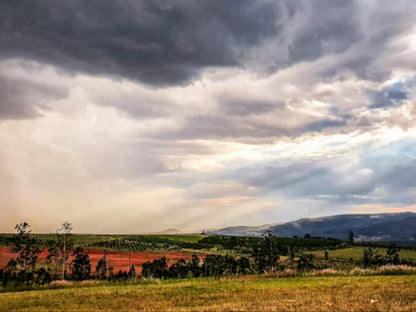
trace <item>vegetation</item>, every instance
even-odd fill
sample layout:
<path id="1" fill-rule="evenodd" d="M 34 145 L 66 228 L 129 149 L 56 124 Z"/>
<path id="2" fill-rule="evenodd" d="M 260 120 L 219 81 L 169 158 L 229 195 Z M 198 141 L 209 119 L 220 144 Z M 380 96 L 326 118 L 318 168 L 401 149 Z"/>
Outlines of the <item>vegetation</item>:
<path id="1" fill-rule="evenodd" d="M 62 289 L 0 294 L 0 311 L 112 311 L 116 310 L 131 311 L 289 311 L 415 311 L 416 307 L 414 286 L 416 282 L 416 275 L 406 276 L 326 276 L 278 278 L 271 276 L 252 276 L 225 278 L 218 280 L 206 278 L 179 280 L 170 280 L 159 282 L 147 281 L 136 284 L 114 284 L 84 285 Z"/>
<path id="2" fill-rule="evenodd" d="M 0 236 L 2 242 L 11 247 L 15 255 L 0 272 L 0 293 L 0 301 L 7 302 L 0 309 L 15 310 L 33 310 L 53 307 L 57 310 L 94 310 L 106 308 L 172 310 L 196 310 L 201 309 L 232 310 L 290 309 L 330 310 L 334 307 L 344 307 L 349 310 L 371 307 L 380 310 L 387 309 L 401 310 L 397 302 L 383 302 L 390 296 L 401 296 L 402 303 L 411 306 L 409 297 L 412 291 L 408 281 L 415 281 L 416 269 L 416 250 L 391 245 L 387 247 L 368 244 L 364 246 L 353 242 L 352 231 L 347 242 L 343 241 L 306 235 L 301 238 L 277 238 L 268 231 L 261 237 L 246 237 L 202 235 L 75 235 L 71 233 L 72 225 L 66 222 L 59 227 L 56 234 L 43 235 L 31 233 L 29 224 L 23 222 L 15 226 L 16 234 Z M 159 253 L 157 257 L 142 264 L 138 271 L 130 262 L 127 270 L 114 271 L 106 250 L 92 267 L 90 257 L 91 248 L 128 251 L 148 250 Z M 169 262 L 164 253 L 174 250 L 195 253 L 190 257 Z M 59 287 L 60 284 L 70 288 L 57 291 L 53 297 L 47 289 Z M 24 294 L 6 294 L 10 292 L 36 289 L 41 291 Z M 46 250 L 48 254 L 45 261 L 40 261 L 39 255 Z M 385 288 L 387 282 L 397 285 L 397 289 Z M 375 292 L 371 289 L 369 280 L 375 283 Z M 382 303 L 372 306 L 367 300 Z M 99 283 L 92 286 L 82 286 L 86 283 Z M 379 275 L 385 275 L 383 283 Z M 405 278 L 392 275 L 407 275 Z M 188 295 L 195 300 L 189 302 Z M 18 305 L 12 300 L 20 300 Z M 325 298 L 323 302 L 318 296 Z"/>
<path id="3" fill-rule="evenodd" d="M 347 248 L 343 248 L 330 250 L 323 250 L 309 251 L 308 253 L 312 254 L 318 259 L 325 259 L 325 251 L 328 255 L 328 259 L 342 262 L 351 261 L 356 264 L 362 260 L 365 249 L 372 248 L 373 252 L 381 256 L 385 256 L 389 248 L 387 247 L 372 247 L 356 246 L 354 245 Z M 414 261 L 416 260 L 416 250 L 400 247 L 396 247 L 398 251 L 399 259 L 406 259 Z"/>
<path id="4" fill-rule="evenodd" d="M 85 280 L 90 278 L 91 273 L 91 269 L 90 260 L 88 255 L 81 247 L 77 247 L 74 251 L 72 255 L 75 259 L 71 262 L 71 266 L 72 278 L 75 280 L 80 281 Z"/>

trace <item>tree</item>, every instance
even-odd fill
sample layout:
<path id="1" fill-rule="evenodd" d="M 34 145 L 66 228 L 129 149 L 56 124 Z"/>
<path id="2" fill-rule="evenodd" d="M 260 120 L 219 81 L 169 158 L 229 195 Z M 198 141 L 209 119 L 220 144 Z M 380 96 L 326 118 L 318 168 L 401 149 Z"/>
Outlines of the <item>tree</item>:
<path id="1" fill-rule="evenodd" d="M 166 257 L 161 257 L 160 259 L 156 259 L 152 262 L 148 261 L 147 262 L 142 264 L 142 276 L 146 278 L 150 278 L 163 279 L 167 277 L 169 272 Z"/>
<path id="2" fill-rule="evenodd" d="M 262 235 L 262 239 L 260 242 L 258 247 L 254 249 L 254 256 L 256 265 L 259 272 L 273 272 L 277 270 L 278 262 L 280 258 L 278 254 L 278 247 L 277 242 L 274 236 L 271 231 L 267 231 Z"/>
<path id="3" fill-rule="evenodd" d="M 72 223 L 65 221 L 58 227 L 57 231 L 58 243 L 58 247 L 60 250 L 60 260 L 62 268 L 61 274 L 61 278 L 64 280 L 65 279 L 66 269 L 65 270 L 66 263 L 69 257 L 69 250 L 72 246 L 71 236 L 72 234 Z"/>
<path id="4" fill-rule="evenodd" d="M 400 262 L 399 249 L 394 245 L 390 246 L 389 246 L 387 251 L 386 254 L 386 262 L 390 264 L 399 264 Z"/>
<path id="5" fill-rule="evenodd" d="M 188 269 L 186 261 L 183 259 L 179 259 L 177 262 L 170 266 L 169 271 L 169 277 L 176 278 L 185 278 L 188 274 Z"/>
<path id="6" fill-rule="evenodd" d="M 297 266 L 297 270 L 302 271 L 309 271 L 313 269 L 314 269 L 314 265 L 313 260 L 314 259 L 313 255 L 309 254 L 300 254 L 299 256 L 298 254 Z"/>
<path id="7" fill-rule="evenodd" d="M 58 272 L 60 261 L 60 254 L 55 242 L 52 242 L 48 249 L 48 254 L 46 260 L 47 263 L 50 264 L 54 263 L 54 277 L 56 280 L 58 276 Z"/>
<path id="8" fill-rule="evenodd" d="M 365 267 L 377 266 L 378 265 L 385 264 L 385 259 L 383 256 L 379 255 L 377 250 L 369 247 L 370 248 L 365 248 L 363 251 L 362 265 Z"/>
<path id="9" fill-rule="evenodd" d="M 134 265 L 133 263 L 130 267 L 128 274 L 129 279 L 135 279 L 136 277 L 136 270 Z"/>
<path id="10" fill-rule="evenodd" d="M 87 279 L 90 277 L 91 269 L 90 260 L 88 255 L 81 247 L 77 247 L 74 251 L 72 255 L 74 258 L 72 262 L 71 261 L 72 278 L 75 280 L 79 281 Z"/>
<path id="11" fill-rule="evenodd" d="M 349 239 L 349 242 L 352 243 L 354 242 L 354 234 L 352 230 L 349 230 L 349 237 L 348 235 Z"/>
<path id="12" fill-rule="evenodd" d="M 250 262 L 248 258 L 246 257 L 241 257 L 238 261 L 238 273 L 242 275 L 245 275 L 250 268 Z"/>
<path id="13" fill-rule="evenodd" d="M 208 254 L 204 260 L 202 267 L 202 271 L 204 276 L 214 276 L 217 280 L 224 273 L 226 269 L 225 263 L 223 256 L 215 254 Z"/>
<path id="14" fill-rule="evenodd" d="M 193 277 L 200 277 L 202 273 L 202 271 L 200 267 L 200 260 L 196 254 L 193 254 L 191 260 L 192 261 L 188 264 L 189 270 L 190 271 L 191 271 Z"/>
<path id="15" fill-rule="evenodd" d="M 104 249 L 104 254 L 102 258 L 102 259 L 99 260 L 96 266 L 96 273 L 99 278 L 106 279 L 107 275 L 107 270 L 108 272 L 106 257 L 107 259 L 107 253 Z"/>
<path id="16" fill-rule="evenodd" d="M 17 233 L 13 238 L 14 243 L 15 247 L 11 251 L 18 253 L 18 257 L 16 259 L 17 264 L 21 266 L 24 272 L 35 271 L 36 265 L 40 251 L 35 238 L 31 234 L 31 230 L 30 226 L 27 222 L 23 222 L 15 225 L 15 229 Z"/>
<path id="17" fill-rule="evenodd" d="M 370 248 L 366 248 L 363 250 L 362 265 L 365 267 L 367 267 L 371 265 L 373 261 L 374 254 L 374 250 Z"/>

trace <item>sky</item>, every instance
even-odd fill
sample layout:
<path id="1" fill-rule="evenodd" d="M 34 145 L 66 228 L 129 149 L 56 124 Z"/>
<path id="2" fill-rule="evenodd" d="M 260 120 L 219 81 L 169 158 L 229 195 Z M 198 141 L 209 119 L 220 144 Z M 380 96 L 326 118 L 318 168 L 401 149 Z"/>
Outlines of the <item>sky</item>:
<path id="1" fill-rule="evenodd" d="M 16 223 L 27 220 L 35 232 L 52 232 L 65 220 L 72 222 L 76 233 L 142 233 L 177 228 L 187 232 L 236 225 L 254 225 L 336 214 L 416 211 L 416 2 L 412 0 L 380 1 L 297 0 L 277 1 L 226 0 L 126 1 L 111 0 L 35 1 L 5 0 L 0 2 L 0 232 L 12 232 Z"/>

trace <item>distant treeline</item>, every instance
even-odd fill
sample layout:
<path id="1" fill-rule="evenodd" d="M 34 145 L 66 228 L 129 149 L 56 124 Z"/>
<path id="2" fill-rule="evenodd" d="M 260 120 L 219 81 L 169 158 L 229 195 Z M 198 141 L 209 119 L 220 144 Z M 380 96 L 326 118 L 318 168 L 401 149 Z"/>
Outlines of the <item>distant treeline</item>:
<path id="1" fill-rule="evenodd" d="M 209 235 L 203 237 L 196 242 L 186 242 L 175 240 L 173 235 L 171 239 L 158 236 L 138 235 L 123 237 L 90 243 L 87 247 L 95 247 L 108 249 L 136 251 L 155 250 L 159 249 L 170 250 L 192 249 L 193 250 L 209 250 L 213 248 L 219 248 L 223 250 L 235 251 L 239 254 L 243 254 L 250 255 L 262 239 L 261 237 L 247 237 L 231 236 Z M 289 248 L 297 252 L 311 250 L 332 249 L 341 248 L 349 245 L 341 240 L 326 238 L 290 238 L 276 237 L 278 245 L 279 253 L 286 256 Z"/>

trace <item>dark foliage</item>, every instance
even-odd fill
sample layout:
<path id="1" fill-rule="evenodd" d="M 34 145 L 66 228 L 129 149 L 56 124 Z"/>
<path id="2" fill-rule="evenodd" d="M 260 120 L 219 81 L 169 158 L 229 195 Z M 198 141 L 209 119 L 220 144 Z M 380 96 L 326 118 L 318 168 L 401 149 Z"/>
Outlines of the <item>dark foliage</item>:
<path id="1" fill-rule="evenodd" d="M 96 274 L 98 278 L 105 279 L 107 278 L 107 274 L 108 268 L 106 259 L 107 257 L 107 253 L 104 249 L 104 254 L 102 258 L 102 259 L 99 260 L 96 266 Z"/>
<path id="2" fill-rule="evenodd" d="M 278 262 L 280 258 L 279 254 L 279 250 L 277 241 L 274 235 L 270 232 L 266 232 L 263 236 L 261 241 L 260 241 L 258 246 L 254 248 L 253 255 L 255 259 L 256 268 L 258 272 L 275 272 L 278 268 Z"/>
<path id="3" fill-rule="evenodd" d="M 77 247 L 74 251 L 72 255 L 74 258 L 72 262 L 71 263 L 72 279 L 79 281 L 84 280 L 90 278 L 91 270 L 90 260 L 88 255 L 81 247 Z"/>

